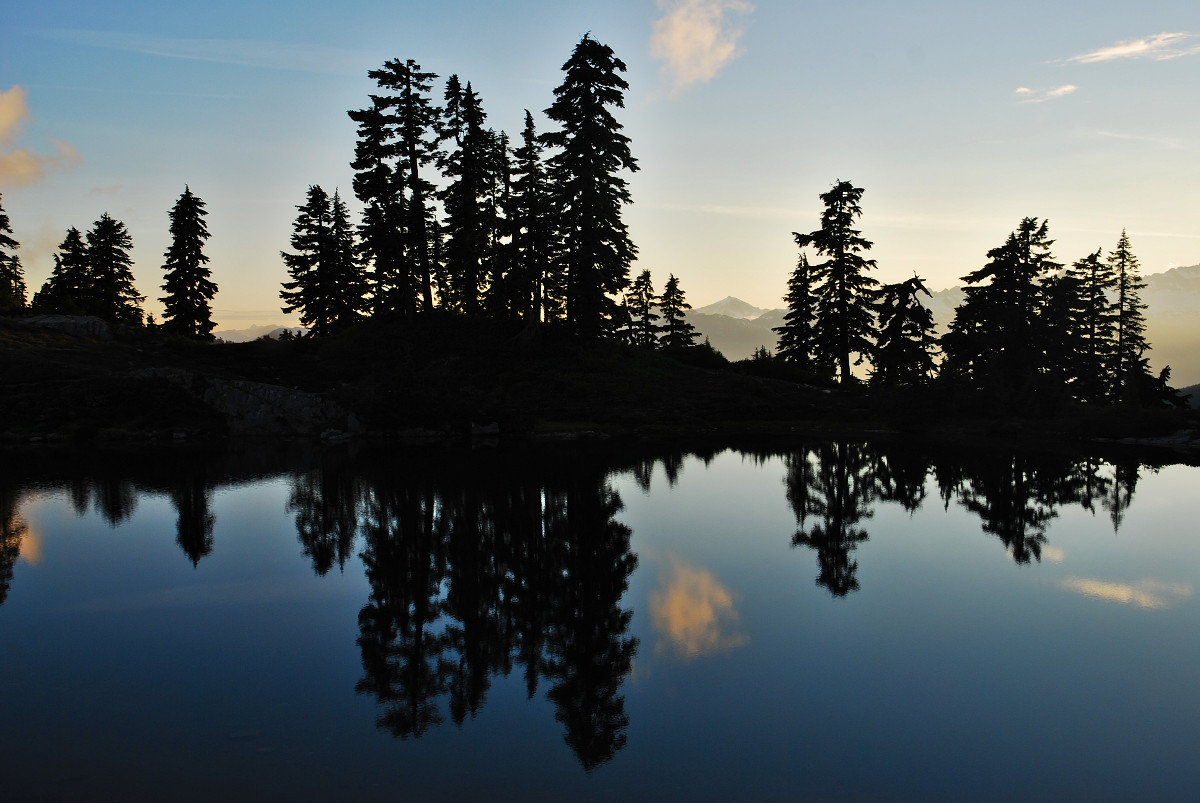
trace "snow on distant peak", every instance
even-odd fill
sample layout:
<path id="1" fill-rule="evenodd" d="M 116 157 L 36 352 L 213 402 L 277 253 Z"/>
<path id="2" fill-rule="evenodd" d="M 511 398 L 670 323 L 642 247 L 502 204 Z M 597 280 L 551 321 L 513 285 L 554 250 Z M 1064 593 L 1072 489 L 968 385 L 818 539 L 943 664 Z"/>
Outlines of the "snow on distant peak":
<path id="1" fill-rule="evenodd" d="M 756 319 L 769 310 L 755 307 L 735 297 L 729 296 L 710 305 L 692 309 L 693 313 L 701 314 L 718 315 L 749 320 Z"/>

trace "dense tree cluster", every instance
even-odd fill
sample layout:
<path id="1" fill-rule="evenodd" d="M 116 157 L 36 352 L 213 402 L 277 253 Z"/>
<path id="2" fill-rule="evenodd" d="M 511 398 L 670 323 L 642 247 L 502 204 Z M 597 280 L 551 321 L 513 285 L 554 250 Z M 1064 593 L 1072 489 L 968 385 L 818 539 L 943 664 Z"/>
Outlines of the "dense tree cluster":
<path id="1" fill-rule="evenodd" d="M 83 315 L 93 315 L 114 324 L 141 325 L 143 321 L 142 303 L 143 299 L 134 286 L 131 251 L 133 244 L 131 235 L 123 223 L 104 212 L 85 236 L 75 227 L 69 228 L 55 255 L 53 273 L 33 298 L 32 307 L 35 312 Z"/>
<path id="2" fill-rule="evenodd" d="M 294 225 L 293 252 L 283 254 L 291 277 L 282 290 L 285 312 L 300 311 L 303 321 L 319 333 L 337 331 L 366 314 L 417 314 L 439 308 L 469 317 L 508 318 L 534 324 L 554 320 L 585 339 L 619 335 L 628 318 L 616 299 L 630 286 L 629 267 L 637 253 L 620 214 L 631 199 L 623 173 L 638 169 L 628 141 L 611 110 L 623 106 L 625 64 L 606 46 L 585 35 L 564 65 L 565 76 L 545 114 L 561 128 L 539 136 L 527 109 L 519 146 L 512 148 L 507 135 L 489 127 L 478 91 L 454 74 L 447 79 L 440 104 L 434 100 L 434 75 L 413 61 L 392 60 L 368 74 L 380 87 L 366 108 L 347 112 L 359 129 L 354 158 L 354 193 L 364 208 L 361 224 L 336 246 L 320 242 L 344 222 L 320 187 L 312 187 Z M 322 218 L 321 204 L 330 205 L 328 224 Z"/>
<path id="3" fill-rule="evenodd" d="M 1030 398 L 1050 391 L 1086 404 L 1174 401 L 1176 394 L 1167 384 L 1169 368 L 1155 378 L 1149 371 L 1141 291 L 1145 286 L 1125 232 L 1105 259 L 1098 250 L 1065 268 L 1053 258 L 1047 222 L 1026 217 L 1002 245 L 989 251 L 986 265 L 964 276 L 964 297 L 945 336 L 936 338 L 932 315 L 919 298 L 930 295 L 919 276 L 883 287 L 865 274 L 876 262 L 863 256 L 872 246 L 852 224 L 861 214 L 861 189 L 841 180 L 820 197 L 825 206 L 820 229 L 808 234 L 793 233 L 798 245 L 826 259 L 814 265 L 803 250 L 787 285 L 785 324 L 775 330 L 779 334 L 778 359 L 797 365 L 811 378 L 855 381 L 850 366 L 869 362 L 872 385 L 918 387 L 938 377 L 950 384 L 986 391 L 1002 399 Z"/>

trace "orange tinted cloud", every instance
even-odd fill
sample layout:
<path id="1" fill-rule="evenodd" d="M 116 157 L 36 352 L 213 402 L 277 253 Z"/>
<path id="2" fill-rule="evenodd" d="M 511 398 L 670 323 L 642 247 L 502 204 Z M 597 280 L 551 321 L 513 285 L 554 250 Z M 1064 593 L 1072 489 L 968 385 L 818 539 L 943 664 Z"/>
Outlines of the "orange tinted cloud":
<path id="1" fill-rule="evenodd" d="M 734 606 L 735 597 L 709 570 L 686 565 L 676 559 L 668 572 L 660 578 L 660 587 L 650 594 L 650 613 L 653 626 L 676 652 L 687 657 L 695 657 L 735 648 L 747 643 L 748 637 L 736 631 L 739 618 Z"/>
<path id="2" fill-rule="evenodd" d="M 20 186 L 37 182 L 47 170 L 71 167 L 81 160 L 71 143 L 60 141 L 52 142 L 54 150 L 51 154 L 40 153 L 30 148 L 12 148 L 19 138 L 24 121 L 29 117 L 26 91 L 19 86 L 13 86 L 8 90 L 0 91 L 0 186 Z"/>

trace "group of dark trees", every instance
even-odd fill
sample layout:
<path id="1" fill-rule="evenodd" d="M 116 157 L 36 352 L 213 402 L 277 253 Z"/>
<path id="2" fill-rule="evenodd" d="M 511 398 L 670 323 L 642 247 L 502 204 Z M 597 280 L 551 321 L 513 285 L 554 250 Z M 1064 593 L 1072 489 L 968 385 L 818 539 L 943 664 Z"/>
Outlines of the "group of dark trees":
<path id="1" fill-rule="evenodd" d="M 141 305 L 144 299 L 135 289 L 132 271 L 132 238 L 125 224 L 105 212 L 85 235 L 74 227 L 69 228 L 55 255 L 53 272 L 29 303 L 18 257 L 8 254 L 20 246 L 12 237 L 7 214 L 0 207 L 0 313 L 31 311 L 38 314 L 91 315 L 113 324 L 141 326 L 147 322 Z M 211 301 L 217 289 L 211 278 L 203 248 L 208 238 L 205 203 L 187 188 L 169 213 L 172 242 L 164 256 L 165 285 L 163 330 L 190 337 L 212 340 Z"/>
<path id="2" fill-rule="evenodd" d="M 877 265 L 865 256 L 872 244 L 855 228 L 863 190 L 841 180 L 820 197 L 825 206 L 819 230 L 793 236 L 800 249 L 810 249 L 824 261 L 812 263 L 804 250 L 788 282 L 786 322 L 779 329 L 778 359 L 797 365 L 811 377 L 853 382 L 852 366 L 870 362 L 870 383 L 882 386 L 919 386 L 936 378 L 1009 397 L 1062 388 L 1075 401 L 1091 404 L 1174 401 L 1176 395 L 1167 385 L 1169 368 L 1154 378 L 1148 364 L 1139 265 L 1124 231 L 1114 250 L 1104 257 L 1099 249 L 1065 269 L 1052 258 L 1047 222 L 1025 217 L 1003 245 L 988 252 L 988 264 L 964 277 L 965 297 L 944 337 L 935 337 L 933 316 L 919 298 L 930 295 L 919 277 L 884 286 L 867 274 Z"/>
<path id="3" fill-rule="evenodd" d="M 565 76 L 545 114 L 559 129 L 539 135 L 528 109 L 519 143 L 514 148 L 506 134 L 486 126 L 487 117 L 476 89 L 453 74 L 446 81 L 440 104 L 432 96 L 435 76 L 413 61 L 392 60 L 368 74 L 380 87 L 366 108 L 347 112 L 357 125 L 353 189 L 364 210 L 356 227 L 339 196 L 312 185 L 293 227 L 292 252 L 282 253 L 290 277 L 281 291 L 285 312 L 299 311 L 302 323 L 320 335 L 341 330 L 369 315 L 415 315 L 439 309 L 470 317 L 488 317 L 533 323 L 556 322 L 579 337 L 621 336 L 644 341 L 644 331 L 634 329 L 629 306 L 616 300 L 630 287 L 629 267 L 637 253 L 622 219 L 622 207 L 631 201 L 624 172 L 638 169 L 613 109 L 623 107 L 625 64 L 606 46 L 585 35 L 563 67 Z M 679 325 L 665 334 L 671 344 L 688 340 Z"/>

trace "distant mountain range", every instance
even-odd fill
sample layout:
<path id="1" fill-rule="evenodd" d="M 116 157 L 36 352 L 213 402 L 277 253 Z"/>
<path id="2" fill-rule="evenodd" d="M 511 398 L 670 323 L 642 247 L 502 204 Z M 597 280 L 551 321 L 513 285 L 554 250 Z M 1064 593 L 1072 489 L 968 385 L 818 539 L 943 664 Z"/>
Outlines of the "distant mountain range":
<path id="1" fill-rule="evenodd" d="M 1150 360 L 1155 373 L 1168 364 L 1172 370 L 1172 384 L 1176 387 L 1200 382 L 1200 264 L 1145 276 L 1146 288 L 1142 293 L 1143 302 L 1147 304 L 1147 337 L 1151 345 Z M 785 309 L 761 309 L 731 296 L 712 304 L 694 309 L 686 316 L 703 338 L 730 360 L 749 358 L 760 345 L 774 351 L 778 338 L 772 327 L 782 326 Z M 935 292 L 922 300 L 932 312 L 939 331 L 944 333 L 964 295 L 961 286 Z"/>
<path id="2" fill-rule="evenodd" d="M 288 327 L 278 324 L 259 325 L 237 330 L 213 330 L 214 338 L 230 343 L 239 343 L 252 341 L 262 337 L 267 337 L 277 340 L 284 330 L 288 330 L 294 335 L 302 334 L 308 331 L 305 327 Z"/>

